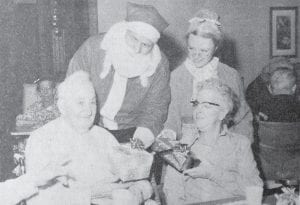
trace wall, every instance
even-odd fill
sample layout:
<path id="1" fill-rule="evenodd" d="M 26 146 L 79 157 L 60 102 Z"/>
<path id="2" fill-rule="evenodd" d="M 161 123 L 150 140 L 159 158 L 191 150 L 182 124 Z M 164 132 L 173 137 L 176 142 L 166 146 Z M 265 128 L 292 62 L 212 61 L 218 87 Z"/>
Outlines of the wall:
<path id="1" fill-rule="evenodd" d="M 168 21 L 170 25 L 165 33 L 172 42 L 164 43 L 170 47 L 166 49 L 170 57 L 177 58 L 182 52 L 176 49 L 184 47 L 184 42 L 183 37 L 188 25 L 187 20 L 191 18 L 196 11 L 201 8 L 207 8 L 215 10 L 221 17 L 221 22 L 225 33 L 228 39 L 226 46 L 229 48 L 230 54 L 224 52 L 225 60 L 230 64 L 235 66 L 240 72 L 244 78 L 246 85 L 256 77 L 262 67 L 268 62 L 269 56 L 269 8 L 272 6 L 300 6 L 300 0 L 210 0 L 132 0 L 132 2 L 148 4 L 154 5 Z M 98 0 L 98 28 L 99 32 L 104 32 L 114 23 L 120 20 L 124 19 L 126 11 L 125 7 L 127 0 Z M 300 28 L 300 21 L 298 16 L 298 28 Z M 298 36 L 300 39 L 300 29 L 298 29 Z M 298 55 L 300 52 L 300 46 L 298 46 Z M 178 61 L 173 64 L 176 65 Z"/>
<path id="2" fill-rule="evenodd" d="M 51 30 L 52 28 L 50 19 L 51 13 L 50 1 L 39 0 L 29 4 L 19 1 L 4 0 L 0 0 L 0 98 L 0 181 L 6 178 L 5 173 L 9 173 L 13 167 L 12 148 L 13 139 L 9 133 L 14 128 L 16 115 L 22 112 L 23 83 L 31 83 L 37 78 L 39 74 L 53 73 L 52 45 Z M 78 48 L 89 35 L 88 8 L 87 0 L 64 0 L 62 5 L 63 15 L 65 19 L 64 23 L 66 34 L 65 42 L 66 58 L 66 63 L 73 55 Z"/>
<path id="3" fill-rule="evenodd" d="M 17 55 L 16 50 L 16 46 L 13 45 L 14 38 L 16 34 L 14 24 L 15 26 L 15 9 L 12 1 L 8 0 L 0 1 L 0 97 L 1 95 L 0 104 L 0 182 L 3 178 L 4 174 L 8 170 L 12 168 L 12 150 L 10 149 L 10 145 L 11 141 L 9 137 L 8 132 L 10 126 L 10 122 L 13 121 L 15 116 L 14 113 L 20 106 L 20 102 L 18 102 L 18 98 L 21 94 L 17 91 L 20 90 L 19 85 L 17 78 L 18 73 L 16 68 L 14 65 L 14 56 L 17 56 L 21 58 L 27 54 L 21 55 Z M 22 41 L 17 41 L 16 45 L 22 44 Z"/>

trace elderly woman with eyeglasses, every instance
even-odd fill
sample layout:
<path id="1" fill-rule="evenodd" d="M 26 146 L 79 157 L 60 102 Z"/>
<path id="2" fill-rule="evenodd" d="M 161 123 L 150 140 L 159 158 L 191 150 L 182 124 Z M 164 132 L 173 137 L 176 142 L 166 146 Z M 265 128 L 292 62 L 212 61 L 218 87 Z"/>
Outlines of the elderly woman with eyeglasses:
<path id="1" fill-rule="evenodd" d="M 194 123 L 198 130 L 198 134 L 194 136 L 193 143 L 189 145 L 195 157 L 201 161 L 199 165 L 193 168 L 188 169 L 181 173 L 168 165 L 164 183 L 164 191 L 166 196 L 167 204 L 184 204 L 208 201 L 238 196 L 244 196 L 246 187 L 253 186 L 263 187 L 251 149 L 251 142 L 247 137 L 231 132 L 227 129 L 227 125 L 233 118 L 235 113 L 238 109 L 239 102 L 237 97 L 231 89 L 217 80 L 211 79 L 198 84 L 193 110 L 193 115 Z"/>
<path id="2" fill-rule="evenodd" d="M 213 78 L 218 79 L 223 83 L 229 86 L 237 95 L 241 103 L 241 105 L 234 120 L 234 124 L 230 129 L 236 132 L 247 136 L 252 141 L 253 137 L 252 116 L 250 109 L 245 100 L 243 84 L 239 74 L 236 70 L 219 61 L 219 59 L 214 55 L 220 46 L 223 36 L 221 29 L 221 25 L 217 14 L 209 10 L 200 10 L 195 17 L 190 20 L 190 25 L 186 37 L 188 55 L 184 63 L 171 73 L 170 87 L 171 85 L 171 103 L 169 107 L 168 118 L 165 124 L 163 132 L 173 136 L 177 135 L 178 139 L 182 134 L 182 118 L 192 117 L 191 101 L 195 100 L 195 85 L 199 82 Z"/>

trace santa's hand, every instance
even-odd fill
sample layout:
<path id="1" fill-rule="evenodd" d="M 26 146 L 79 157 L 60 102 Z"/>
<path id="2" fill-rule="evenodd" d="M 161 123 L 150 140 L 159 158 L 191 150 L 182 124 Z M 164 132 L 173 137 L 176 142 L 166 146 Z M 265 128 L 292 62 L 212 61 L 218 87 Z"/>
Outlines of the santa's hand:
<path id="1" fill-rule="evenodd" d="M 170 140 L 175 141 L 176 139 L 176 132 L 170 129 L 165 129 L 161 131 L 162 132 L 158 135 L 158 139 L 159 137 L 163 138 L 166 138 Z"/>
<path id="2" fill-rule="evenodd" d="M 145 127 L 137 127 L 137 128 L 133 136 L 133 139 L 139 139 L 143 144 L 145 149 L 146 149 L 150 146 L 151 146 L 154 141 L 154 136 L 151 130 Z"/>
<path id="3" fill-rule="evenodd" d="M 145 147 L 143 143 L 140 139 L 136 138 L 131 138 L 133 139 L 130 139 L 131 148 L 135 149 L 144 150 L 145 148 Z"/>

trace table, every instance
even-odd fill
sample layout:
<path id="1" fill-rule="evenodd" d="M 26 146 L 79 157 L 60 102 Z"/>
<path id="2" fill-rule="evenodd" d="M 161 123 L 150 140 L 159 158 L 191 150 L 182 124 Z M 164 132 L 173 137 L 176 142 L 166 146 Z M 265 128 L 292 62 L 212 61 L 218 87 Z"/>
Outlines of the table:
<path id="1" fill-rule="evenodd" d="M 11 136 L 19 136 L 28 137 L 32 131 L 33 131 L 35 130 L 31 127 L 26 126 L 22 127 L 16 127 L 10 132 Z"/>
<path id="2" fill-rule="evenodd" d="M 232 202 L 242 201 L 245 200 L 245 197 L 233 197 L 231 198 L 222 199 L 218 200 L 205 202 L 194 203 L 190 204 L 185 204 L 188 205 L 220 205 Z M 275 205 L 276 203 L 276 199 L 274 195 L 267 195 L 269 196 L 264 196 L 262 204 L 265 205 Z"/>
<path id="3" fill-rule="evenodd" d="M 231 197 L 233 198 L 229 198 L 217 200 L 204 202 L 195 203 L 189 204 L 185 204 L 188 205 L 215 205 L 224 204 L 226 203 L 238 201 L 245 200 L 245 197 Z"/>
<path id="4" fill-rule="evenodd" d="M 25 147 L 27 139 L 32 131 L 34 131 L 35 130 L 31 127 L 27 127 L 23 126 L 25 127 L 15 127 L 10 133 L 11 137 L 13 137 L 16 141 L 16 148 L 14 148 L 14 152 L 15 151 L 18 153 L 24 153 L 25 149 Z"/>
<path id="5" fill-rule="evenodd" d="M 30 134 L 33 130 L 31 127 L 15 127 L 10 133 L 12 137 L 14 137 L 15 142 L 13 146 L 14 158 L 15 164 L 16 166 L 13 172 L 16 176 L 20 176 L 24 174 L 25 174 L 25 150 L 26 142 Z"/>
<path id="6" fill-rule="evenodd" d="M 31 127 L 15 127 L 10 133 L 11 136 L 16 140 L 16 144 L 15 144 L 13 149 L 14 155 L 14 159 L 16 166 L 16 167 L 13 171 L 13 172 L 16 176 L 20 176 L 24 174 L 25 174 L 26 170 L 25 169 L 25 148 L 27 139 L 33 130 Z M 26 205 L 26 203 L 25 201 L 21 201 L 18 205 Z"/>

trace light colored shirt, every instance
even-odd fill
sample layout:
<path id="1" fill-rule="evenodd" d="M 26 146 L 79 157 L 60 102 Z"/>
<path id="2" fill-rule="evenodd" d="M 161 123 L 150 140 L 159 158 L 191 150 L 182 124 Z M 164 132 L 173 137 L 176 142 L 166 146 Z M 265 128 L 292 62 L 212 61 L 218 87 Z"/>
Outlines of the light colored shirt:
<path id="1" fill-rule="evenodd" d="M 63 205 L 68 204 L 77 205 L 90 205 L 91 193 L 91 187 L 98 182 L 114 182 L 117 178 L 111 171 L 109 156 L 113 146 L 117 146 L 118 143 L 114 137 L 106 130 L 97 126 L 92 127 L 88 134 L 82 135 L 78 134 L 67 122 L 62 116 L 35 131 L 31 135 L 28 140 L 25 154 L 26 160 L 26 170 L 29 174 L 41 169 L 46 166 L 49 162 L 58 162 L 63 159 L 67 159 L 71 160 L 67 167 L 72 177 L 68 181 L 68 187 L 59 182 L 49 186 L 41 188 L 38 195 L 28 200 L 26 205 L 51 205 Z"/>

